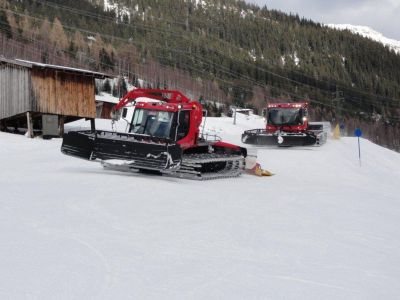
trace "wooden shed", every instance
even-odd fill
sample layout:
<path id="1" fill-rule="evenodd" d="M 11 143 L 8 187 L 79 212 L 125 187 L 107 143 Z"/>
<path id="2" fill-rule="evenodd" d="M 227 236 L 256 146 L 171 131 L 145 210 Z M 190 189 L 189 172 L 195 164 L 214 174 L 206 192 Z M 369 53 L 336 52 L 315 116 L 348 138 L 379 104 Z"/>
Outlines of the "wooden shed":
<path id="1" fill-rule="evenodd" d="M 110 94 L 108 94 L 100 92 L 100 94 L 95 96 L 96 100 L 96 104 L 97 114 L 96 118 L 105 119 L 111 119 L 111 112 L 113 108 L 120 100 L 120 98 L 115 97 Z"/>
<path id="2" fill-rule="evenodd" d="M 33 131 L 42 131 L 44 136 L 48 124 L 55 123 L 62 133 L 64 123 L 82 118 L 94 119 L 96 115 L 95 90 L 95 78 L 101 79 L 106 77 L 104 74 L 87 70 L 46 64 L 22 60 L 12 60 L 0 57 L 0 129 L 15 128 L 28 128 L 29 135 L 33 136 Z M 54 124 L 52 129 L 50 135 L 54 135 Z"/>

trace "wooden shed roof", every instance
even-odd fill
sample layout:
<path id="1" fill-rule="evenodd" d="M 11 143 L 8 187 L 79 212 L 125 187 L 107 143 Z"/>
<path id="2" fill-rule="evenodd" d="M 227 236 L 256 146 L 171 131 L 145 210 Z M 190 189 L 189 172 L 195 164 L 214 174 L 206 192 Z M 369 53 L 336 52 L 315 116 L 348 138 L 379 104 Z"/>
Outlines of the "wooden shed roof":
<path id="1" fill-rule="evenodd" d="M 11 64 L 17 65 L 28 68 L 34 68 L 50 69 L 59 70 L 71 73 L 75 73 L 88 76 L 91 76 L 95 78 L 102 79 L 111 77 L 111 76 L 98 72 L 82 69 L 63 66 L 48 64 L 46 64 L 19 59 L 9 59 L 2 57 L 0 57 L 0 62 L 3 62 Z"/>

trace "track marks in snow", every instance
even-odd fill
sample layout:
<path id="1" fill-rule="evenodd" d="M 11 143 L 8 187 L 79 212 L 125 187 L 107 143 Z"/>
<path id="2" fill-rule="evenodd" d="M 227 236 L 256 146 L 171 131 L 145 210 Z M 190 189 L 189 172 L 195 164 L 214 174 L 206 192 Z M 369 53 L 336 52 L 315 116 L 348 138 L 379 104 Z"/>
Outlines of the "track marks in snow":
<path id="1" fill-rule="evenodd" d="M 316 285 L 318 286 L 330 288 L 337 289 L 345 291 L 350 291 L 354 292 L 354 290 L 352 290 L 339 286 L 325 283 L 311 280 L 307 280 L 299 278 L 287 276 L 272 276 L 275 278 L 282 280 L 294 281 L 307 284 Z"/>

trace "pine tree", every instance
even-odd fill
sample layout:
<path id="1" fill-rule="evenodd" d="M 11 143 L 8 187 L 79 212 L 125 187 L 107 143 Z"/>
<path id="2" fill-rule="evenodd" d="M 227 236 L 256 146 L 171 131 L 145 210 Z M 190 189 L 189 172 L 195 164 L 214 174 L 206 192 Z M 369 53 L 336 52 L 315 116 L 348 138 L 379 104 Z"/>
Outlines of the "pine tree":
<path id="1" fill-rule="evenodd" d="M 114 65 L 114 62 L 107 52 L 104 48 L 102 48 L 99 53 L 99 62 L 103 70 L 104 69 L 113 69 Z"/>
<path id="2" fill-rule="evenodd" d="M 31 25 L 28 17 L 26 16 L 22 16 L 20 23 L 20 27 L 22 32 L 22 36 L 27 39 L 28 39 L 32 38 L 33 33 L 33 29 L 34 29 Z M 28 13 L 26 10 L 24 14 L 27 15 Z"/>
<path id="3" fill-rule="evenodd" d="M 117 85 L 118 84 L 114 84 L 112 90 L 112 95 L 115 97 L 119 97 L 119 91 Z"/>
<path id="4" fill-rule="evenodd" d="M 50 41 L 50 37 L 49 33 L 51 32 L 51 25 L 48 19 L 46 18 L 42 23 L 39 32 L 39 36 L 42 41 L 46 43 L 49 43 Z"/>
<path id="5" fill-rule="evenodd" d="M 105 80 L 102 87 L 102 91 L 106 92 L 107 93 L 111 94 L 111 85 L 109 79 L 105 79 Z"/>
<path id="6" fill-rule="evenodd" d="M 101 49 L 105 48 L 104 47 L 104 43 L 100 35 L 98 33 L 95 37 L 95 41 L 91 44 L 90 49 L 91 56 L 94 58 L 96 68 L 98 68 L 101 64 L 100 55 Z"/>
<path id="7" fill-rule="evenodd" d="M 14 37 L 18 37 L 18 25 L 14 16 L 14 14 L 8 11 L 7 10 L 6 16 L 7 14 L 7 21 L 8 25 L 11 29 L 12 35 Z"/>
<path id="8" fill-rule="evenodd" d="M 60 49 L 67 49 L 67 48 L 69 44 L 68 39 L 65 33 L 62 25 L 59 19 L 56 17 L 54 20 L 53 25 L 50 32 L 50 39 L 55 46 Z"/>
<path id="9" fill-rule="evenodd" d="M 74 42 L 75 48 L 76 50 L 81 51 L 85 50 L 87 48 L 87 44 L 84 39 L 84 38 L 80 32 L 79 31 L 75 31 L 73 39 L 73 44 Z"/>
<path id="10" fill-rule="evenodd" d="M 127 85 L 124 77 L 123 76 L 119 76 L 117 86 L 116 85 L 117 90 L 116 93 L 117 97 L 121 98 L 122 97 L 128 92 L 127 89 Z"/>
<path id="11" fill-rule="evenodd" d="M 6 15 L 4 11 L 0 11 L 0 29 L 5 32 L 7 38 L 12 38 L 12 29 L 9 23 Z"/>

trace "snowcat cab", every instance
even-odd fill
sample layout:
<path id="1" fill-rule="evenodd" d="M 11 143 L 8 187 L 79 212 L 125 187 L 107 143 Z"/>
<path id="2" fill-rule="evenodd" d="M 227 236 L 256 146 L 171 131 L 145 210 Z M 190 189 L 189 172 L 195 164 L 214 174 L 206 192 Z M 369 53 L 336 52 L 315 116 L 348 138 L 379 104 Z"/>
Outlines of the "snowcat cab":
<path id="1" fill-rule="evenodd" d="M 135 104 L 135 109 L 132 118 L 129 122 L 129 133 L 163 139 L 178 143 L 182 149 L 186 149 L 196 145 L 197 139 L 199 135 L 199 127 L 201 123 L 202 113 L 202 108 L 200 104 L 191 104 L 185 103 L 178 105 L 169 105 L 163 102 L 157 103 L 152 103 L 140 102 Z"/>

